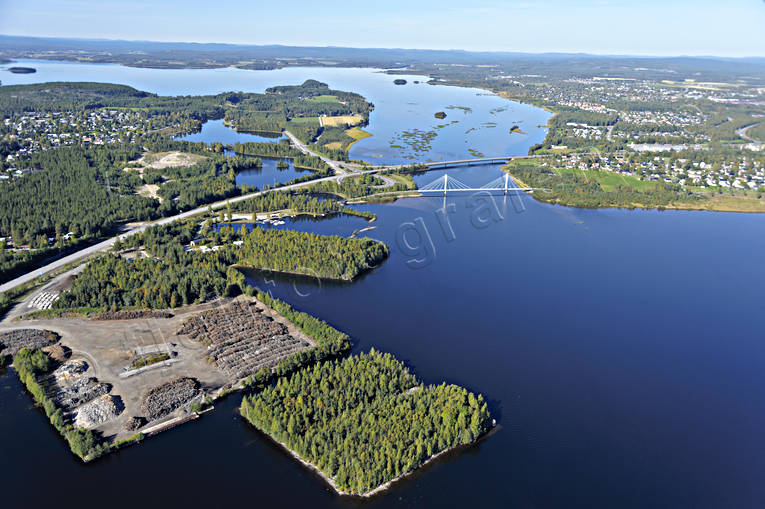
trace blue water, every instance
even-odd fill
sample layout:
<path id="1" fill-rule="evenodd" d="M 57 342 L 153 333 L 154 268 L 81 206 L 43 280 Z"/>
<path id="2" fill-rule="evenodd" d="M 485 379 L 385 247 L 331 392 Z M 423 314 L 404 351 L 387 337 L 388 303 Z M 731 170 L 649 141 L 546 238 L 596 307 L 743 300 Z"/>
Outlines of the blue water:
<path id="1" fill-rule="evenodd" d="M 318 478 L 242 421 L 235 411 L 240 397 L 233 395 L 200 420 L 87 466 L 79 465 L 25 395 L 12 374 L 0 375 L 0 453 L 4 503 L 15 507 L 34 493 L 35 504 L 60 504 L 63 496 L 81 491 L 86 500 L 123 507 L 172 505 L 263 505 L 329 507 L 440 507 L 757 508 L 765 506 L 765 344 L 762 330 L 765 246 L 765 215 L 672 211 L 582 210 L 539 203 L 527 196 L 478 196 L 405 199 L 391 204 L 357 206 L 378 214 L 377 222 L 341 216 L 319 222 L 298 218 L 283 227 L 346 236 L 364 227 L 375 227 L 363 235 L 385 241 L 391 248 L 390 258 L 352 283 L 334 284 L 250 272 L 250 282 L 351 334 L 356 352 L 374 347 L 405 360 L 426 383 L 457 382 L 486 396 L 501 428 L 479 444 L 443 458 L 370 501 L 359 502 L 335 496 Z M 480 98 L 462 89 L 413 84 L 387 87 L 392 77 L 366 70 L 314 69 L 311 75 L 347 90 L 357 82 L 376 106 L 369 129 L 378 133 L 409 129 L 413 123 L 430 124 L 430 106 L 451 104 L 473 106 L 473 114 L 449 109 L 447 120 L 459 114 L 486 124 Z M 251 71 L 155 71 L 103 66 L 83 66 L 93 76 L 127 76 L 158 89 L 180 76 L 177 90 L 242 88 L 243 81 L 268 86 L 300 81 L 309 71 L 292 69 L 265 74 Z M 468 184 L 482 185 L 501 175 L 498 167 L 482 166 L 432 172 L 415 178 L 422 185 L 446 172 Z M 389 148 L 378 134 L 357 144 L 359 150 L 383 153 L 381 160 L 405 160 L 406 152 Z M 489 134 L 482 139 L 488 154 L 525 149 L 504 144 L 508 139 Z M 419 105 L 392 105 L 398 95 L 421 93 L 444 95 L 432 104 L 418 95 Z M 434 144 L 429 154 L 436 158 L 462 150 Z M 525 131 L 548 114 L 535 109 L 522 126 Z M 399 126 L 386 119 L 387 111 L 403 111 Z M 43 68 L 37 78 L 53 75 Z"/>
<path id="2" fill-rule="evenodd" d="M 52 81 L 86 81 L 119 83 L 162 95 L 193 95 L 214 94 L 230 91 L 263 92 L 266 88 L 277 85 L 299 84 L 308 79 L 315 79 L 329 84 L 332 88 L 360 93 L 375 105 L 366 130 L 373 135 L 354 144 L 348 155 L 353 159 L 362 159 L 375 163 L 408 163 L 417 161 L 462 159 L 482 154 L 486 156 L 525 155 L 529 146 L 543 141 L 549 113 L 533 106 L 508 101 L 479 89 L 427 85 L 427 77 L 414 75 L 392 76 L 376 69 L 291 67 L 272 71 L 251 71 L 232 68 L 216 69 L 142 69 L 110 64 L 85 64 L 21 59 L 16 63 L 0 67 L 0 74 L 3 85 L 36 83 Z M 420 151 L 415 151 L 404 134 L 415 129 L 436 136 Z M 37 68 L 35 74 L 14 74 L 1 70 L 11 65 L 21 65 Z M 510 134 L 509 129 L 516 124 L 527 134 Z M 446 111 L 447 117 L 441 121 L 433 116 L 438 111 Z M 406 79 L 408 85 L 394 85 L 393 80 L 399 77 Z M 220 130 L 221 140 L 231 138 L 232 134 Z M 203 141 L 201 136 L 192 141 Z"/>
<path id="3" fill-rule="evenodd" d="M 444 198 L 423 198 L 362 207 L 380 216 L 369 236 L 383 240 L 393 249 L 389 260 L 351 285 L 320 285 L 308 279 L 249 276 L 251 282 L 348 332 L 356 341 L 355 352 L 378 348 L 403 358 L 426 382 L 450 381 L 484 393 L 503 428 L 474 449 L 393 491 L 380 505 L 427 500 L 428 506 L 583 507 L 762 507 L 765 497 L 761 474 L 765 469 L 765 405 L 765 346 L 761 329 L 765 217 L 753 215 L 682 212 L 579 210 L 502 197 L 487 201 L 502 217 L 476 212 L 483 199 L 446 198 L 453 235 L 445 233 L 437 217 Z M 354 218 L 341 218 L 321 223 L 298 222 L 293 228 L 343 236 L 366 224 Z"/>
<path id="4" fill-rule="evenodd" d="M 223 119 L 206 121 L 198 133 L 192 133 L 176 137 L 175 139 L 192 142 L 200 142 L 209 143 L 217 141 L 225 145 L 232 145 L 236 143 L 256 142 L 261 143 L 271 143 L 278 142 L 284 135 L 272 136 L 259 135 L 255 133 L 245 132 L 239 132 L 225 125 Z"/>

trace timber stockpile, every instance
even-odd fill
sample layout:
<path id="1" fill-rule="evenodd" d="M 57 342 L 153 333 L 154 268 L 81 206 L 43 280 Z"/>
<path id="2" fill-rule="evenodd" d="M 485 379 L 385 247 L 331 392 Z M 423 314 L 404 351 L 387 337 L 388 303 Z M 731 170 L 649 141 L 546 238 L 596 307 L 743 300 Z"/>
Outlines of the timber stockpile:
<path id="1" fill-rule="evenodd" d="M 141 409 L 150 421 L 158 420 L 169 415 L 176 410 L 191 402 L 201 393 L 200 384 L 196 379 L 187 377 L 179 377 L 151 389 L 145 393 L 141 401 Z"/>
<path id="2" fill-rule="evenodd" d="M 227 306 L 207 311 L 188 319 L 176 333 L 180 335 L 186 335 L 208 347 L 205 357 L 209 362 L 222 371 L 234 382 L 255 373 L 264 368 L 273 368 L 282 360 L 312 345 L 306 341 L 293 337 L 285 326 L 267 315 L 252 302 L 237 301 Z"/>
<path id="3" fill-rule="evenodd" d="M 19 329 L 0 334 L 0 354 L 14 356 L 23 348 L 34 349 L 41 349 L 45 347 L 51 346 L 58 342 L 59 337 L 56 333 L 49 331 L 33 329 Z"/>

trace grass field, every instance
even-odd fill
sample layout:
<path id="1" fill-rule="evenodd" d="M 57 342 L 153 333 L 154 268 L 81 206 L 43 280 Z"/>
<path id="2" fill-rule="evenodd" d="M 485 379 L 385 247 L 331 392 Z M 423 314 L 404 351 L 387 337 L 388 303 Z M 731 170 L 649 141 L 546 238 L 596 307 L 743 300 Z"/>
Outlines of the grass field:
<path id="1" fill-rule="evenodd" d="M 354 127 L 347 130 L 344 133 L 355 140 L 346 146 L 346 151 L 349 151 L 352 145 L 361 140 L 372 136 L 372 134 L 365 131 L 358 127 Z"/>
<path id="2" fill-rule="evenodd" d="M 593 178 L 599 183 L 604 190 L 609 191 L 620 185 L 632 187 L 639 190 L 646 190 L 655 188 L 657 183 L 654 181 L 648 181 L 640 180 L 633 176 L 623 175 L 607 171 L 592 171 L 594 170 L 583 171 L 571 168 L 571 169 L 566 168 L 554 170 L 559 173 L 564 173 L 575 174 L 581 177 Z"/>
<path id="3" fill-rule="evenodd" d="M 338 98 L 336 96 L 330 95 L 320 95 L 308 99 L 308 101 L 313 102 L 323 102 L 321 103 L 330 102 L 340 102 Z"/>
<path id="4" fill-rule="evenodd" d="M 290 123 L 297 125 L 314 125 L 319 126 L 319 121 L 318 117 L 294 117 L 289 120 Z"/>
<path id="5" fill-rule="evenodd" d="M 676 204 L 677 208 L 686 209 L 693 209 L 729 212 L 752 212 L 765 213 L 765 199 L 759 198 L 753 193 L 730 194 L 726 192 L 722 194 L 704 193 L 708 195 L 708 200 L 697 202 Z"/>
<path id="6" fill-rule="evenodd" d="M 352 138 L 357 141 L 371 136 L 373 135 L 358 127 L 354 127 L 345 131 L 346 134 Z"/>
<path id="7" fill-rule="evenodd" d="M 322 117 L 322 121 L 324 125 L 328 127 L 341 126 L 341 127 L 345 125 L 354 126 L 359 124 L 363 122 L 363 117 L 356 115 L 345 115 L 341 116 L 327 117 Z"/>

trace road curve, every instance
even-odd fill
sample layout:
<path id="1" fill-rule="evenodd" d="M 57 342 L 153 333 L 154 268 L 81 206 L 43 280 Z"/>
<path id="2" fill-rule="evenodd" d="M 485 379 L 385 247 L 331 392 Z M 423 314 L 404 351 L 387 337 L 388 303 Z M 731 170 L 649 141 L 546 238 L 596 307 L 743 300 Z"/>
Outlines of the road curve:
<path id="1" fill-rule="evenodd" d="M 749 129 L 756 126 L 760 124 L 760 121 L 743 127 L 737 130 L 736 133 L 738 135 L 743 139 L 752 143 L 756 145 L 762 145 L 763 143 L 762 141 L 758 140 L 752 138 L 747 134 Z"/>

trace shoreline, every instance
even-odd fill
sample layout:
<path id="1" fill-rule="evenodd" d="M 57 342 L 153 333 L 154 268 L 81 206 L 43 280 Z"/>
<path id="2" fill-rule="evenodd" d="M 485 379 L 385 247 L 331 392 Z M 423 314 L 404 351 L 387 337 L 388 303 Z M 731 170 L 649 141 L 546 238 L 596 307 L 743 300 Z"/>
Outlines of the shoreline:
<path id="1" fill-rule="evenodd" d="M 251 270 L 256 271 L 269 272 L 282 275 L 304 277 L 325 281 L 345 283 L 349 283 L 354 281 L 360 276 L 370 270 L 378 266 L 388 258 L 387 255 L 375 265 L 366 267 L 351 278 L 338 278 L 318 276 L 314 274 L 278 270 L 267 268 L 261 268 L 238 264 L 233 264 L 232 267 L 238 270 Z"/>
<path id="2" fill-rule="evenodd" d="M 717 208 L 705 207 L 700 203 L 695 208 L 693 203 L 673 203 L 665 205 L 648 205 L 640 203 L 635 203 L 619 205 L 610 205 L 587 207 L 579 206 L 566 203 L 559 200 L 551 201 L 540 199 L 536 193 L 530 193 L 533 198 L 538 202 L 553 205 L 565 206 L 570 208 L 583 210 L 610 209 L 621 209 L 630 210 L 634 209 L 647 210 L 665 210 L 688 211 L 733 213 L 748 214 L 765 214 L 765 208 L 762 210 L 747 210 L 740 208 Z M 516 177 L 508 170 L 503 167 L 503 171 L 507 174 L 522 187 L 531 187 Z"/>
<path id="3" fill-rule="evenodd" d="M 73 449 L 66 434 L 57 428 L 45 409 L 45 403 L 37 398 L 24 383 L 18 370 L 14 365 L 12 356 L 0 354 L 0 369 L 12 368 L 22 390 L 49 425 L 66 444 L 72 454 L 84 463 L 90 463 L 130 446 L 136 445 L 146 440 L 198 419 L 204 414 L 214 410 L 213 403 L 235 392 L 243 392 L 246 388 L 246 382 L 254 373 L 230 382 L 226 382 L 219 386 L 210 388 L 174 410 L 166 416 L 146 423 L 132 432 L 122 431 L 104 437 L 88 454 L 81 456 Z M 177 318 L 183 319 L 200 314 L 221 304 L 226 305 L 239 301 L 254 303 L 256 307 L 263 310 L 271 319 L 286 326 L 293 337 L 306 341 L 310 346 L 307 350 L 315 349 L 319 344 L 319 340 L 302 329 L 293 321 L 273 307 L 257 297 L 244 295 L 233 298 L 216 299 L 199 304 L 193 304 L 176 308 L 167 308 L 163 310 L 179 314 L 166 319 L 171 320 Z M 46 319 L 34 320 L 24 324 L 0 323 L 0 332 L 4 333 L 16 330 L 31 329 L 55 332 L 59 337 L 58 343 L 72 350 L 72 354 L 93 362 L 94 356 L 87 351 L 78 350 L 65 339 L 73 333 L 64 326 L 69 318 L 54 317 Z M 146 319 L 139 317 L 108 321 L 126 329 L 133 324 L 142 322 Z M 114 421 L 113 420 L 91 428 L 73 425 L 72 430 L 87 430 L 95 432 L 103 432 L 102 426 Z M 200 410 L 193 409 L 193 403 L 202 403 L 207 407 Z M 164 362 L 140 368 L 167 367 Z M 122 397 L 127 397 L 127 393 L 117 393 Z M 117 374 L 118 379 L 128 378 Z M 209 405 L 203 402 L 209 397 Z M 39 383 L 40 378 L 36 376 L 35 381 Z M 89 319 L 78 316 L 76 319 Z M 49 397 L 46 388 L 45 397 Z M 171 364 L 179 362 L 175 359 Z"/>
<path id="4" fill-rule="evenodd" d="M 301 457 L 300 455 L 285 444 L 253 424 L 248 419 L 242 415 L 240 409 L 240 416 L 248 425 L 253 427 L 260 433 L 267 438 L 273 443 L 278 445 L 291 456 L 317 475 L 339 495 L 348 497 L 369 498 L 373 497 L 389 489 L 399 481 L 411 475 L 440 457 L 464 447 L 472 446 L 479 443 L 499 429 L 499 425 L 492 426 L 489 430 L 472 441 L 468 443 L 455 445 L 447 448 L 431 456 L 419 465 L 376 487 L 363 493 L 351 493 L 345 492 L 338 488 L 333 479 L 321 470 L 317 466 Z"/>

